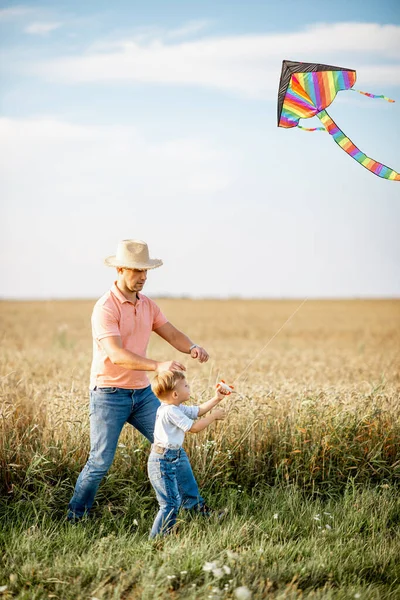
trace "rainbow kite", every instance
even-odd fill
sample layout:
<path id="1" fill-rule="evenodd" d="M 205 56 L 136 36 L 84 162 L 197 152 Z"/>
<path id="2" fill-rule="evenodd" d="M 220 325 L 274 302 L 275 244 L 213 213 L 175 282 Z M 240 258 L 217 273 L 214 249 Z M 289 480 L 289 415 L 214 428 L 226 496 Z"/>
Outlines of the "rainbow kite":
<path id="1" fill-rule="evenodd" d="M 283 60 L 278 97 L 278 126 L 285 128 L 298 127 L 307 131 L 326 130 L 343 150 L 363 166 L 376 175 L 389 180 L 400 181 L 400 174 L 386 166 L 366 156 L 339 128 L 325 110 L 335 99 L 337 92 L 344 90 L 359 91 L 351 89 L 356 81 L 356 74 L 354 70 L 320 64 L 295 62 Z M 301 127 L 299 123 L 300 118 L 309 118 L 317 115 L 324 127 L 310 129 Z M 358 92 L 372 98 L 382 98 L 390 102 L 395 102 L 384 96 L 379 96 L 363 92 Z"/>

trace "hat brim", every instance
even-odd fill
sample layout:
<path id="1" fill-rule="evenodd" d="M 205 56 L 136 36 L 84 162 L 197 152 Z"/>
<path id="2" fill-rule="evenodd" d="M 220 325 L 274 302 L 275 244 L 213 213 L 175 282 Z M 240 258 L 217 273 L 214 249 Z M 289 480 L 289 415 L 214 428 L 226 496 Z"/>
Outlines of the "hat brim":
<path id="1" fill-rule="evenodd" d="M 104 265 L 111 267 L 117 267 L 131 269 L 145 269 L 147 270 L 154 269 L 163 265 L 163 261 L 160 259 L 151 259 L 146 263 L 129 263 L 123 264 L 117 259 L 115 255 L 114 256 L 110 256 L 104 259 Z"/>

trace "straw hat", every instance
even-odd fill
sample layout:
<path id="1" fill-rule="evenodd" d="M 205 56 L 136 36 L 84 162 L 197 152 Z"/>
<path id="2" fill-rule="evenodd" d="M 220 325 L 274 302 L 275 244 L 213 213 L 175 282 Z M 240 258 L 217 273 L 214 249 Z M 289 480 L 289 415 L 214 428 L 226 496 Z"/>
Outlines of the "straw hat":
<path id="1" fill-rule="evenodd" d="M 148 246 L 144 241 L 138 240 L 124 240 L 119 242 L 116 255 L 107 257 L 104 262 L 107 266 L 134 269 L 153 269 L 159 267 L 164 263 L 159 259 L 150 259 L 149 256 Z"/>

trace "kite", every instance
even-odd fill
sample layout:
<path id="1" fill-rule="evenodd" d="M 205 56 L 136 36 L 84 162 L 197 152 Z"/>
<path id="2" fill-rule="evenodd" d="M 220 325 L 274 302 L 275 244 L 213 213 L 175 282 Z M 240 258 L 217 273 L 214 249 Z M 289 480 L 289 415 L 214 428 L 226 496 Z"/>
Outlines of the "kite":
<path id="1" fill-rule="evenodd" d="M 395 101 L 383 96 L 379 96 L 352 89 L 356 79 L 356 70 L 321 64 L 294 62 L 283 60 L 278 96 L 278 127 L 289 128 L 296 127 L 308 131 L 322 130 L 328 132 L 342 149 L 364 167 L 379 177 L 394 181 L 400 181 L 400 174 L 388 167 L 366 156 L 340 129 L 325 110 L 333 101 L 339 91 L 346 90 L 355 91 L 371 98 L 381 98 L 389 102 Z M 300 118 L 310 118 L 317 115 L 324 127 L 306 128 L 299 125 Z"/>

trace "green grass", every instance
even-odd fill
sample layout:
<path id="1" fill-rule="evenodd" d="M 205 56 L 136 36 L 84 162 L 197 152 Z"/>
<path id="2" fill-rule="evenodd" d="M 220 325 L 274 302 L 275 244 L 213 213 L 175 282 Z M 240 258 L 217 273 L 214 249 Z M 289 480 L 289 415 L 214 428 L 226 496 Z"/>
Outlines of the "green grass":
<path id="1" fill-rule="evenodd" d="M 3 558 L 0 569 L 0 586 L 7 586 L 2 597 L 34 600 L 39 598 L 80 599 L 135 599 L 180 598 L 185 599 L 234 598 L 234 589 L 246 585 L 254 598 L 344 598 L 383 599 L 400 597 L 400 499 L 397 488 L 387 485 L 363 488 L 349 483 L 342 494 L 333 497 L 305 494 L 297 486 L 277 487 L 258 486 L 249 493 L 236 486 L 203 489 L 208 502 L 217 507 L 228 507 L 228 516 L 222 521 L 182 518 L 178 532 L 158 543 L 148 541 L 147 536 L 156 508 L 151 489 L 144 483 L 135 488 L 131 481 L 120 481 L 116 488 L 112 473 L 100 490 L 92 519 L 74 526 L 65 522 L 65 510 L 73 482 L 60 482 L 51 489 L 44 484 L 29 492 L 23 489 L 14 490 L 13 499 L 0 505 L 1 532 L 0 543 Z M 206 562 L 216 562 L 215 568 L 228 567 L 221 578 L 202 569 Z"/>
<path id="2" fill-rule="evenodd" d="M 239 394 L 231 399 L 229 417 L 198 436 L 186 436 L 185 445 L 206 501 L 218 508 L 229 507 L 228 517 L 221 523 L 182 519 L 179 533 L 156 545 L 146 539 L 156 511 L 155 499 L 146 474 L 149 445 L 134 429 L 125 426 L 112 467 L 97 496 L 93 519 L 73 527 L 65 522 L 66 507 L 78 474 L 89 453 L 88 378 L 91 355 L 90 314 L 93 302 L 0 303 L 0 319 L 4 322 L 0 363 L 0 598 L 80 600 L 93 598 L 126 600 L 234 598 L 234 590 L 245 585 L 255 598 L 400 599 L 400 455 L 399 302 L 308 302 L 236 384 Z M 206 366 L 187 361 L 188 373 L 196 402 L 208 399 L 221 375 L 232 383 L 285 321 L 298 303 L 245 301 L 164 301 L 161 306 L 173 323 L 207 345 L 213 358 Z M 149 347 L 149 356 L 158 359 L 183 359 L 155 335 Z M 215 562 L 214 573 L 202 570 L 206 562 Z"/>

